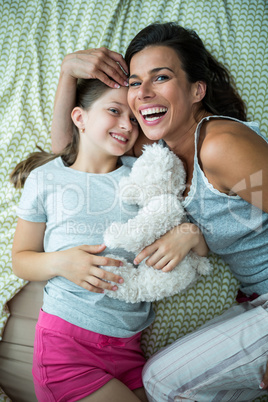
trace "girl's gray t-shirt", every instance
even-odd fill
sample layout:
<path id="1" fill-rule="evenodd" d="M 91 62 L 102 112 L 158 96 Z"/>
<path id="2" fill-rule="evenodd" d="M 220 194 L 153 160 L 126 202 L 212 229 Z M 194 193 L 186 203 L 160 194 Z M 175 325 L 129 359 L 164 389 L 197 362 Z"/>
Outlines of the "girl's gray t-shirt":
<path id="1" fill-rule="evenodd" d="M 46 229 L 44 239 L 44 252 L 50 252 L 64 250 L 77 246 L 102 244 L 104 231 L 113 221 L 125 222 L 137 215 L 138 209 L 136 205 L 127 205 L 119 199 L 118 184 L 122 177 L 128 175 L 135 159 L 131 157 L 121 157 L 122 165 L 116 170 L 106 174 L 94 174 L 78 171 L 65 166 L 60 157 L 32 171 L 26 181 L 17 212 L 19 217 L 25 220 L 33 222 L 46 222 Z M 46 312 L 57 316 L 73 324 L 91 331 L 110 336 L 119 337 L 130 337 L 153 323 L 154 315 L 151 304 L 146 302 L 134 303 L 128 303 L 114 299 L 102 294 L 91 292 L 62 277 L 58 276 L 48 281 L 44 291 L 43 305 L 42 309 Z M 113 254 L 126 258 L 129 262 L 133 262 L 135 255 L 120 249 L 109 250 L 107 247 L 100 255 Z"/>

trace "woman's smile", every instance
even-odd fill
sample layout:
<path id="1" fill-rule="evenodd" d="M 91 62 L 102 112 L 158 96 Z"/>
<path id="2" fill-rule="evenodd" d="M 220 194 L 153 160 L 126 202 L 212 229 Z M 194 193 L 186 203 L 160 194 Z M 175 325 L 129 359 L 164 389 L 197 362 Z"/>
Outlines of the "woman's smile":
<path id="1" fill-rule="evenodd" d="M 164 117 L 168 110 L 167 107 L 160 106 L 156 105 L 151 105 L 153 106 L 143 106 L 139 108 L 140 115 L 143 120 L 145 124 L 151 125 L 158 124 L 159 121 Z"/>

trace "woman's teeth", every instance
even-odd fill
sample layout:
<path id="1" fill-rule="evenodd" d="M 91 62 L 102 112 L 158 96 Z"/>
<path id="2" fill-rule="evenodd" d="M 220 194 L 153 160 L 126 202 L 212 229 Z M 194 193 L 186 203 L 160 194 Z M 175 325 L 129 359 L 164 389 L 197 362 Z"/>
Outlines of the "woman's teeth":
<path id="1" fill-rule="evenodd" d="M 154 121 L 158 119 L 164 115 L 167 111 L 167 108 L 161 107 L 156 107 L 154 108 L 150 108 L 142 110 L 141 109 L 141 113 L 145 120 L 150 121 Z"/>

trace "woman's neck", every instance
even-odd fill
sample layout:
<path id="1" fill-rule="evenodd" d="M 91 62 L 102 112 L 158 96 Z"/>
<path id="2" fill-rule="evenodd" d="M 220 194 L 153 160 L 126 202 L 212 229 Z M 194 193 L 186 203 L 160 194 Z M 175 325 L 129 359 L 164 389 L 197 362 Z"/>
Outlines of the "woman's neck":
<path id="1" fill-rule="evenodd" d="M 186 189 L 184 193 L 184 197 L 188 194 L 192 180 L 194 167 L 195 145 L 195 134 L 197 126 L 203 118 L 212 115 L 204 111 L 203 111 L 196 115 L 196 117 L 185 131 L 176 136 L 174 140 L 173 139 L 166 141 L 169 148 L 180 158 L 183 163 L 186 173 Z"/>
<path id="2" fill-rule="evenodd" d="M 182 129 L 181 132 L 177 135 L 172 138 L 167 139 L 166 142 L 171 151 L 173 151 L 183 162 L 187 164 L 187 161 L 192 158 L 191 157 L 194 153 L 194 136 L 197 124 L 195 121 L 191 126 L 187 128 L 183 133 Z"/>
<path id="3" fill-rule="evenodd" d="M 195 149 L 195 134 L 197 126 L 201 120 L 205 117 L 212 115 L 203 110 L 198 113 L 196 113 L 196 117 L 192 119 L 191 123 L 185 128 L 180 130 L 180 132 L 175 134 L 174 138 L 167 139 L 166 142 L 169 148 L 187 165 L 189 160 L 190 164 L 193 160 Z"/>

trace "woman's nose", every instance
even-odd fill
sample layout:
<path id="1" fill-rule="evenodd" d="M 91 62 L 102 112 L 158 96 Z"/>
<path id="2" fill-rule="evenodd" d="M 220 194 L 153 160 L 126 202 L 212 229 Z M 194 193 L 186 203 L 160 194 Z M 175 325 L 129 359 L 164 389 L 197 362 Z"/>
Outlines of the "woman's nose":
<path id="1" fill-rule="evenodd" d="M 139 99 L 141 99 L 153 97 L 153 91 L 150 84 L 144 82 L 142 83 L 141 83 L 139 87 L 138 94 Z"/>

